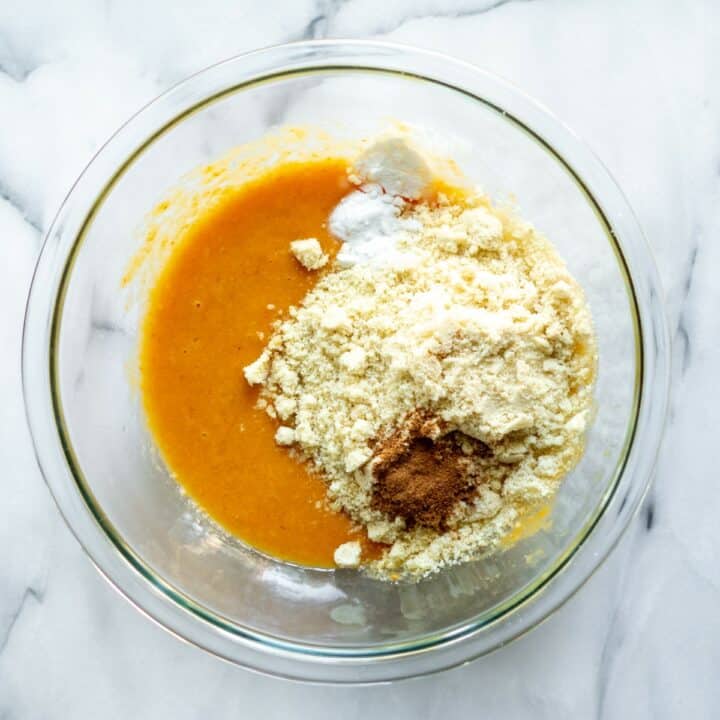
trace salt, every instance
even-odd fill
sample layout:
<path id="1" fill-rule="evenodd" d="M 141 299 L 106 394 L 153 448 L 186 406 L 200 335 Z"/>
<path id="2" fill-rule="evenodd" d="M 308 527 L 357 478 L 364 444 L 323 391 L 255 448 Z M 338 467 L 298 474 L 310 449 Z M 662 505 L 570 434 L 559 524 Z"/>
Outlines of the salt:
<path id="1" fill-rule="evenodd" d="M 418 223 L 399 217 L 403 201 L 386 194 L 376 185 L 369 185 L 346 196 L 334 209 L 329 219 L 329 229 L 343 244 L 336 258 L 338 264 L 344 268 L 358 264 L 378 263 L 383 264 L 398 260 L 401 254 L 396 248 L 400 234 L 414 230 Z"/>
<path id="2" fill-rule="evenodd" d="M 415 199 L 420 197 L 431 180 L 430 170 L 422 157 L 401 138 L 389 138 L 373 144 L 355 161 L 353 171 L 367 183 L 343 199 L 332 212 L 329 221 L 329 229 L 343 244 L 336 259 L 341 268 L 359 264 L 403 264 L 407 258 L 405 254 L 397 250 L 398 239 L 404 234 L 420 232 L 419 222 L 402 217 L 402 211 L 406 204 L 406 198 Z"/>

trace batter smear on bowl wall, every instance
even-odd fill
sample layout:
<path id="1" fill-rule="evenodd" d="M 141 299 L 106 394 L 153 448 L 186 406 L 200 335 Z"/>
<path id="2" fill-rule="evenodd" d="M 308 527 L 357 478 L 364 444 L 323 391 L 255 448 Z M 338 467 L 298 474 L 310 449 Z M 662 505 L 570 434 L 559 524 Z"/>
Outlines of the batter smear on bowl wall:
<path id="1" fill-rule="evenodd" d="M 164 255 L 149 292 L 140 357 L 143 397 L 148 423 L 165 462 L 194 500 L 226 529 L 259 550 L 288 561 L 322 567 L 358 567 L 382 579 L 415 579 L 506 546 L 508 538 L 520 537 L 523 522 L 546 510 L 564 477 L 579 460 L 591 416 L 597 345 L 585 296 L 551 243 L 510 208 L 496 206 L 479 190 L 470 186 L 450 160 L 424 150 L 415 132 L 399 124 L 379 136 L 351 143 L 301 129 L 283 131 L 196 173 L 185 189 L 161 203 L 150 224 L 148 246 L 164 246 Z"/>

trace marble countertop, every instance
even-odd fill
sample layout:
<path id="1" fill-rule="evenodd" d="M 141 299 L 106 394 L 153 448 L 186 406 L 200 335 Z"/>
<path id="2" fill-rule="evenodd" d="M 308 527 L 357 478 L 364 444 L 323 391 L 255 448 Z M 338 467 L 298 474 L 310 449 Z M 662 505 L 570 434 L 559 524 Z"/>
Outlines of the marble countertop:
<path id="1" fill-rule="evenodd" d="M 720 357 L 720 286 L 716 278 L 720 257 L 720 99 L 720 4 L 707 0 L 275 0 L 145 2 L 4 0 L 0 5 L 0 335 L 0 712 L 3 720 L 87 718 L 357 718 L 370 717 L 635 718 L 716 718 L 720 701 L 720 493 L 717 488 L 720 391 L 716 378 Z M 100 578 L 64 525 L 36 467 L 25 422 L 20 384 L 20 336 L 24 303 L 41 238 L 69 186 L 96 149 L 126 117 L 169 85 L 217 60 L 264 45 L 305 38 L 342 36 L 386 38 L 449 52 L 506 77 L 543 102 L 587 140 L 616 177 L 634 207 L 657 256 L 674 344 L 673 401 L 655 484 L 625 539 L 602 568 L 568 604 L 528 636 L 469 666 L 418 681 L 366 688 L 318 688 L 262 677 L 234 668 L 176 640 L 139 614 Z"/>

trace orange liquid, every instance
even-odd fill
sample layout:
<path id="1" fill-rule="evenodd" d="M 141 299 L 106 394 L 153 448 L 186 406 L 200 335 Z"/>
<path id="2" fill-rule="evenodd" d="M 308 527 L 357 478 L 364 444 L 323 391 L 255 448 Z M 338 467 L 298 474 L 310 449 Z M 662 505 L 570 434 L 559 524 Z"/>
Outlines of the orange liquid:
<path id="1" fill-rule="evenodd" d="M 255 407 L 258 391 L 247 386 L 242 369 L 259 356 L 272 330 L 271 325 L 290 306 L 298 303 L 322 274 L 307 272 L 288 251 L 291 240 L 316 236 L 326 252 L 334 256 L 339 246 L 324 227 L 331 210 L 349 190 L 344 161 L 331 159 L 282 166 L 228 196 L 196 220 L 169 259 L 151 294 L 141 345 L 141 385 L 148 423 L 167 464 L 197 503 L 229 531 L 268 554 L 306 565 L 332 567 L 334 548 L 351 539 L 361 539 L 371 553 L 373 549 L 346 516 L 324 509 L 325 484 L 273 440 L 277 423 Z"/>

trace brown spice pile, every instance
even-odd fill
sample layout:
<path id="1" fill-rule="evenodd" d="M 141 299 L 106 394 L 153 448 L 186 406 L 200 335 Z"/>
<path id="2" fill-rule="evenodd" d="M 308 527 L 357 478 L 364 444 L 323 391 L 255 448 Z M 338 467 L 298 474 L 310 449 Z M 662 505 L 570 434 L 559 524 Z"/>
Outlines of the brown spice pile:
<path id="1" fill-rule="evenodd" d="M 392 518 L 403 517 L 407 529 L 419 525 L 441 531 L 447 530 L 447 521 L 458 503 L 470 500 L 477 490 L 479 479 L 472 458 L 491 454 L 487 446 L 457 431 L 442 434 L 444 424 L 427 414 L 416 412 L 409 417 L 403 427 L 391 434 L 380 447 L 372 464 L 374 480 L 371 506 Z"/>

